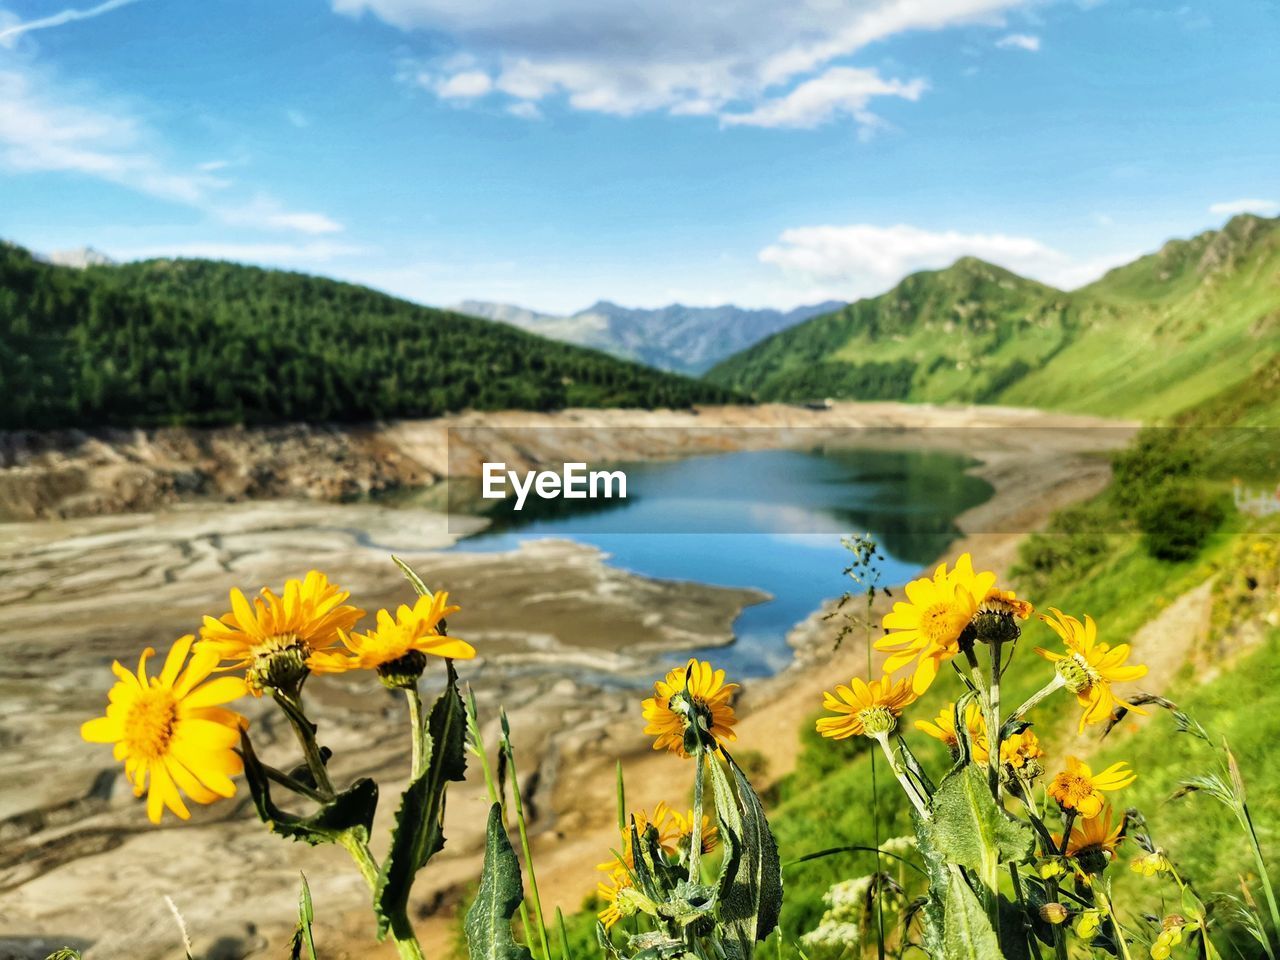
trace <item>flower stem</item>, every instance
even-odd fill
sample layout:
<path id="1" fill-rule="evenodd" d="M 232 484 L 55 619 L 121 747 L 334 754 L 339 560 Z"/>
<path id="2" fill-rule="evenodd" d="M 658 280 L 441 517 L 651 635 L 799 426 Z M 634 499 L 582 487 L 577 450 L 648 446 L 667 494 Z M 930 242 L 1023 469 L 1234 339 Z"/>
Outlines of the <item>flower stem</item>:
<path id="1" fill-rule="evenodd" d="M 526 867 L 529 874 L 530 895 L 533 917 L 543 955 L 548 960 L 552 957 L 528 835 L 514 752 L 505 732 L 506 725 L 504 712 L 504 733 L 501 747 L 506 756 L 511 779 L 512 797 Z"/>
<path id="2" fill-rule="evenodd" d="M 290 722 L 303 752 L 306 764 L 315 782 L 317 790 L 327 802 L 335 797 L 335 792 L 327 771 L 323 756 L 315 736 L 315 727 L 306 717 L 300 700 L 279 690 L 272 690 L 273 697 Z"/>
<path id="3" fill-rule="evenodd" d="M 1005 722 L 1005 726 L 1011 726 L 1019 721 L 1022 717 L 1050 695 L 1065 685 L 1065 681 L 1061 675 L 1055 672 L 1053 679 L 1029 698 L 1010 715 Z"/>
<path id="4" fill-rule="evenodd" d="M 990 790 L 999 804 L 1001 798 L 1000 775 L 1001 753 L 1001 745 L 1003 737 L 1000 715 L 1000 680 L 1001 642 L 993 641 L 989 646 L 988 720 L 987 724 L 989 765 L 988 776 Z"/>
<path id="5" fill-rule="evenodd" d="M 702 848 L 702 821 L 704 802 L 704 769 L 705 749 L 699 739 L 694 755 L 696 767 L 694 790 L 693 822 L 691 826 L 688 879 L 692 883 L 699 883 Z"/>
<path id="6" fill-rule="evenodd" d="M 891 769 L 901 784 L 904 791 L 915 807 L 918 813 L 925 819 L 929 819 L 930 815 L 926 804 L 906 775 L 893 753 L 888 741 L 888 731 L 875 735 L 882 749 Z"/>
<path id="7" fill-rule="evenodd" d="M 426 745 L 425 741 L 426 733 L 422 713 L 422 701 L 416 682 L 412 687 L 403 688 L 407 699 L 412 733 L 411 737 L 412 751 L 412 772 L 411 779 L 416 780 L 424 771 L 426 764 Z"/>

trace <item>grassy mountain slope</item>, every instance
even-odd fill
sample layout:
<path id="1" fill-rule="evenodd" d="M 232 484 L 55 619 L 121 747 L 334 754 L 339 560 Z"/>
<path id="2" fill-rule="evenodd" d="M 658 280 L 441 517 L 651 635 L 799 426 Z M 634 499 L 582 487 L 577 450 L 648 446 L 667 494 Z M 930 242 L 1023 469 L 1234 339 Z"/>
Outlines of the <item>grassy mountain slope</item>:
<path id="1" fill-rule="evenodd" d="M 1098 281 L 1072 294 L 1078 329 L 1075 340 L 1049 363 L 1011 386 L 1000 398 L 1009 403 L 1045 405 L 1098 413 L 1119 411 L 1148 420 L 1165 419 L 1249 378 L 1280 351 L 1280 220 L 1240 215 L 1221 230 L 1166 244 L 1159 252 L 1112 271 Z"/>
<path id="2" fill-rule="evenodd" d="M 709 380 L 768 399 L 799 400 L 821 397 L 1003 403 L 1158 419 L 1166 419 L 1256 375 L 1280 350 L 1280 220 L 1241 215 L 1220 230 L 1173 242 L 1077 291 L 1063 293 L 977 260 L 963 259 L 948 269 L 911 275 L 890 292 L 800 324 L 720 363 L 708 375 Z"/>
<path id="3" fill-rule="evenodd" d="M 945 270 L 914 273 L 885 295 L 859 301 L 781 332 L 712 368 L 709 381 L 756 393 L 762 399 L 807 399 L 819 397 L 870 399 L 987 401 L 996 398 L 1006 385 L 1044 362 L 1069 339 L 1067 295 L 977 259 L 965 258 Z"/>
<path id="4" fill-rule="evenodd" d="M 0 429 L 337 420 L 430 416 L 458 409 L 554 409 L 569 406 L 676 406 L 733 399 L 725 389 L 520 332 L 504 325 L 420 306 L 354 285 L 290 273 L 201 260 L 160 260 L 79 270 L 43 263 L 15 245 L 0 245 L 0 389 L 7 401 L 0 409 Z"/>

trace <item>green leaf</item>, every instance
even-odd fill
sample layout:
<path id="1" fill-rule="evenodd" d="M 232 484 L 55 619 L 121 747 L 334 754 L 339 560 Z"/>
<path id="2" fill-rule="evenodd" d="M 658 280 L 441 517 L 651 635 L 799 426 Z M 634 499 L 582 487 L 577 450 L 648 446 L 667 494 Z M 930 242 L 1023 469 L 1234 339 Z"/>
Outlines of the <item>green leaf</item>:
<path id="1" fill-rule="evenodd" d="M 399 938 L 413 936 L 407 913 L 409 895 L 416 873 L 444 846 L 443 823 L 446 790 L 449 782 L 463 781 L 466 765 L 465 747 L 466 727 L 465 707 L 457 689 L 457 676 L 451 661 L 446 661 L 448 678 L 446 689 L 431 709 L 427 725 L 432 751 L 423 773 L 409 784 L 402 796 L 393 831 L 390 850 L 382 866 L 374 899 L 380 939 L 390 930 Z"/>
<path id="2" fill-rule="evenodd" d="M 917 842 L 917 848 L 924 862 L 929 879 L 929 891 L 922 910 L 922 946 L 929 957 L 942 957 L 943 947 L 946 897 L 950 881 L 950 870 L 934 842 L 932 823 L 922 817 L 912 809 L 912 816 Z"/>
<path id="3" fill-rule="evenodd" d="M 944 778 L 932 800 L 932 841 L 939 853 L 947 860 L 977 872 L 989 889 L 997 890 L 998 864 L 1002 862 L 1024 862 L 1033 855 L 1034 834 L 1027 825 L 1016 820 L 998 806 L 991 794 L 985 772 L 972 764 Z"/>
<path id="4" fill-rule="evenodd" d="M 299 914 L 298 921 L 291 944 L 290 960 L 303 960 L 303 947 L 307 950 L 306 960 L 317 960 L 312 928 L 314 921 L 314 910 L 309 886 L 304 873 L 301 877 L 301 888 L 299 900 Z"/>
<path id="5" fill-rule="evenodd" d="M 240 752 L 244 762 L 244 775 L 254 804 L 260 818 L 276 834 L 313 845 L 338 841 L 344 834 L 351 833 L 363 841 L 368 840 L 378 799 L 378 788 L 375 782 L 366 778 L 359 779 L 351 787 L 323 806 L 313 815 L 306 817 L 291 814 L 277 807 L 271 798 L 269 781 L 265 769 L 256 755 L 247 732 L 242 729 Z"/>
<path id="6" fill-rule="evenodd" d="M 524 898 L 520 867 L 503 824 L 502 806 L 495 802 L 489 810 L 484 860 L 479 888 L 475 899 L 466 914 L 465 927 L 469 960 L 532 960 L 530 950 L 515 941 L 511 931 L 511 919 Z"/>
<path id="7" fill-rule="evenodd" d="M 996 935 L 982 906 L 957 868 L 952 866 L 946 895 L 945 918 L 943 936 L 943 952 L 939 960 L 998 960 L 1002 957 Z"/>
<path id="8" fill-rule="evenodd" d="M 413 587 L 418 595 L 430 595 L 431 591 L 426 586 L 417 573 L 403 560 L 399 556 L 391 555 L 393 561 Z"/>
<path id="9" fill-rule="evenodd" d="M 769 827 L 762 804 L 743 772 L 726 752 L 725 758 L 733 773 L 732 783 L 720 762 L 713 756 L 708 764 L 725 853 L 719 885 L 717 917 L 729 938 L 727 946 L 732 956 L 746 960 L 752 956 L 755 942 L 763 941 L 777 925 L 782 903 L 782 877 L 776 842 Z"/>

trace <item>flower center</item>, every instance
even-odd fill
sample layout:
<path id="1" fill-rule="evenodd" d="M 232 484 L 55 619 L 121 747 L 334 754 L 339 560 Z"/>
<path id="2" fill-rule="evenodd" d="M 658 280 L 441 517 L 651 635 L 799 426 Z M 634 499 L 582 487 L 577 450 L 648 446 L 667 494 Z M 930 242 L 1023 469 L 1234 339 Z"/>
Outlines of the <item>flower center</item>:
<path id="1" fill-rule="evenodd" d="M 130 753 L 148 760 L 157 759 L 166 753 L 171 739 L 176 715 L 176 701 L 168 690 L 160 688 L 150 688 L 139 696 L 130 708 L 124 722 L 124 739 L 128 745 Z"/>
<path id="2" fill-rule="evenodd" d="M 954 644 L 969 622 L 969 617 L 952 603 L 940 602 L 929 607 L 921 616 L 920 631 L 932 644 L 942 647 L 948 647 Z"/>
<path id="3" fill-rule="evenodd" d="M 1062 772 L 1056 776 L 1050 789 L 1050 794 L 1064 806 L 1073 809 L 1077 808 L 1081 802 L 1093 794 L 1093 785 L 1090 779 L 1066 772 Z"/>

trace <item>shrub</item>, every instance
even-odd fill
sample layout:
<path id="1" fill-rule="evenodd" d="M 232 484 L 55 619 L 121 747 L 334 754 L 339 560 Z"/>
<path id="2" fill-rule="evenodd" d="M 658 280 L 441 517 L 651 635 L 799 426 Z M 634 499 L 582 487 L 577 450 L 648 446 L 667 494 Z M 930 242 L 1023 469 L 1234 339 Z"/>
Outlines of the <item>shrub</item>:
<path id="1" fill-rule="evenodd" d="M 1157 559 L 1173 562 L 1185 561 L 1196 555 L 1210 535 L 1220 527 L 1227 515 L 1222 496 L 1201 485 L 1186 483 L 1176 483 L 1163 486 L 1144 504 L 1138 508 L 1136 519 L 1144 537 L 1144 545 L 1149 554 Z"/>

